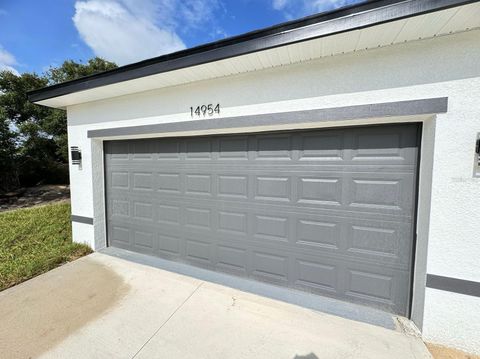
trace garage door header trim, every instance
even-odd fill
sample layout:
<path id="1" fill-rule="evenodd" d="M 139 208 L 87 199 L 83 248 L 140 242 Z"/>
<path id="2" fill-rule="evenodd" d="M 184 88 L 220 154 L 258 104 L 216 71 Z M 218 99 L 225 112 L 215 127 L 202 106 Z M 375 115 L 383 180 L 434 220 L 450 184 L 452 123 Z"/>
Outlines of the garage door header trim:
<path id="1" fill-rule="evenodd" d="M 290 112 L 274 113 L 203 120 L 186 121 L 169 123 L 124 127 L 93 130 L 89 130 L 87 134 L 88 138 L 103 138 L 123 136 L 129 136 L 148 135 L 154 133 L 170 133 L 174 135 L 179 132 L 192 131 L 199 131 L 236 128 L 269 126 L 333 121 L 358 120 L 370 118 L 422 115 L 445 113 L 448 107 L 448 97 L 371 104 Z"/>

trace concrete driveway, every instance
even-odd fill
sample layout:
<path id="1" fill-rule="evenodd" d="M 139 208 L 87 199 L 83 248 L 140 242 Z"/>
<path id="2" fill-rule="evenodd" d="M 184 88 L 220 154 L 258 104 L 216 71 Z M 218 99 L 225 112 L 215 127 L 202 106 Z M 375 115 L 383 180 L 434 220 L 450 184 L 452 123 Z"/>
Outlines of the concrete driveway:
<path id="1" fill-rule="evenodd" d="M 0 358 L 219 358 L 305 359 L 328 358 L 431 358 L 421 339 L 400 332 L 337 317 L 218 285 L 117 258 L 101 253 L 95 253 L 0 293 Z"/>

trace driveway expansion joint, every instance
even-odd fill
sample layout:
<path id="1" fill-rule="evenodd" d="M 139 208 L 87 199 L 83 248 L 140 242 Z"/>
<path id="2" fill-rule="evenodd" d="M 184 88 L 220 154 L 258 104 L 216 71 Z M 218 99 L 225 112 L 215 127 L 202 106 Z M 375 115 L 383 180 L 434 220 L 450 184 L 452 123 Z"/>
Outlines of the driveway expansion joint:
<path id="1" fill-rule="evenodd" d="M 159 327 L 148 339 L 131 358 L 132 359 L 136 358 L 137 356 L 143 349 L 156 335 L 170 320 L 186 303 L 200 288 L 204 283 L 203 281 L 199 283 L 199 284 L 192 292 L 172 313 Z"/>

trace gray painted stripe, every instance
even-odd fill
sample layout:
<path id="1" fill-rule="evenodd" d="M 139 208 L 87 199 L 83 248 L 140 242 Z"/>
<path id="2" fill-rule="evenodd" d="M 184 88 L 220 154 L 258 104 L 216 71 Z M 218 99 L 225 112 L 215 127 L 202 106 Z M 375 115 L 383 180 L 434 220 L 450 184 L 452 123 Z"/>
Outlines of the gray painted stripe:
<path id="1" fill-rule="evenodd" d="M 93 218 L 80 216 L 76 215 L 71 215 L 71 220 L 72 222 L 76 222 L 80 223 L 93 225 Z"/>
<path id="2" fill-rule="evenodd" d="M 142 135 L 156 133 L 172 133 L 188 131 L 200 131 L 231 128 L 280 125 L 334 121 L 350 120 L 385 117 L 421 115 L 443 113 L 447 112 L 448 104 L 448 97 L 436 98 L 372 104 L 310 110 L 234 117 L 204 120 L 185 121 L 172 123 L 92 130 L 88 131 L 88 138 Z"/>
<path id="3" fill-rule="evenodd" d="M 427 287 L 441 290 L 451 292 L 467 295 L 478 297 L 480 297 L 480 282 L 465 280 L 454 278 L 439 276 L 437 275 L 427 274 L 427 280 L 426 285 Z"/>

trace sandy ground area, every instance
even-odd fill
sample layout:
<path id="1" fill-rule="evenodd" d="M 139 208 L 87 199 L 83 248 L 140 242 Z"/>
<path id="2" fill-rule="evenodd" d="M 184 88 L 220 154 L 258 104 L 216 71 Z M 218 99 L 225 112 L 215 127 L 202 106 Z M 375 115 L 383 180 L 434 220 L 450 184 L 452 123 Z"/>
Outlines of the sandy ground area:
<path id="1" fill-rule="evenodd" d="M 480 356 L 469 354 L 458 350 L 437 345 L 429 343 L 426 343 L 427 347 L 432 354 L 435 359 L 480 359 Z"/>
<path id="2" fill-rule="evenodd" d="M 70 187 L 67 185 L 43 185 L 39 186 L 24 188 L 5 194 L 0 194 L 0 212 L 5 211 L 47 204 L 49 203 L 67 200 L 70 198 Z"/>

